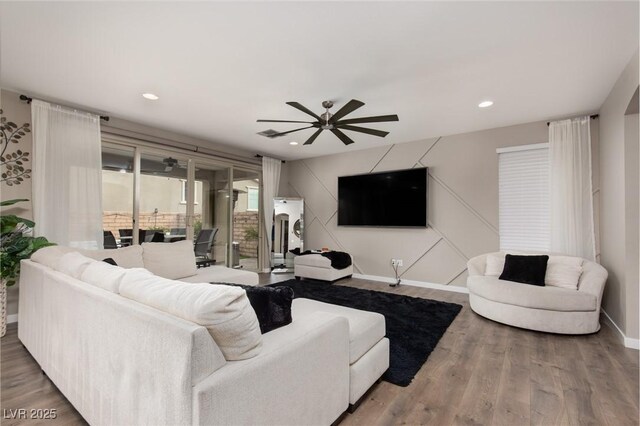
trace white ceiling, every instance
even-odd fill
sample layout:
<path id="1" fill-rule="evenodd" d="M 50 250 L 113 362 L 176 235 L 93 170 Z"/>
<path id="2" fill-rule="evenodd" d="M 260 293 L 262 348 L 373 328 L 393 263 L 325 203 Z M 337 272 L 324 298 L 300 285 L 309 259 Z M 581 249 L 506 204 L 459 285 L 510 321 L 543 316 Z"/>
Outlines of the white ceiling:
<path id="1" fill-rule="evenodd" d="M 179 3 L 8 3 L 0 2 L 0 85 L 38 97 L 61 100 L 118 117 L 285 159 L 296 159 L 589 112 L 596 112 L 638 46 L 638 2 L 557 2 L 521 3 L 487 2 L 401 3 L 395 2 Z M 296 100 L 319 114 L 323 99 L 334 100 L 337 108 L 353 97 L 367 104 L 349 117 L 398 113 L 400 121 L 369 126 L 392 132 L 385 139 L 349 132 L 356 143 L 347 148 L 331 133 L 325 131 L 312 146 L 289 146 L 288 141 L 305 141 L 312 129 L 272 140 L 255 134 L 268 128 L 285 131 L 296 127 L 255 123 L 258 118 L 305 120 L 309 117 L 284 104 Z M 161 99 L 154 102 L 141 98 L 143 92 L 155 92 Z M 493 108 L 479 109 L 476 105 L 487 98 L 495 101 Z"/>

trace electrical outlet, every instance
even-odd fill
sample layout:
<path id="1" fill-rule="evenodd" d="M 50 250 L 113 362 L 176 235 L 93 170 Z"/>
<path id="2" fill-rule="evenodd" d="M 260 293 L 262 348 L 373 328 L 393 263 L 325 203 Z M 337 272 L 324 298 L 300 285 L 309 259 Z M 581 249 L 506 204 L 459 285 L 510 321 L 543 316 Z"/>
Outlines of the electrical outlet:
<path id="1" fill-rule="evenodd" d="M 403 262 L 402 259 L 391 259 L 391 265 L 394 266 L 401 267 L 403 266 Z"/>

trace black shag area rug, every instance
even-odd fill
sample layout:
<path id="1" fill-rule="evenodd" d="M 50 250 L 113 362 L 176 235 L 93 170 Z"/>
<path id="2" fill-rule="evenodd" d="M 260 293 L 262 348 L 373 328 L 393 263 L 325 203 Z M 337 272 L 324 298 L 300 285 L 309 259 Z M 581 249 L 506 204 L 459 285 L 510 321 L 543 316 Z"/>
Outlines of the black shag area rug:
<path id="1" fill-rule="evenodd" d="M 269 286 L 288 286 L 294 290 L 295 298 L 306 298 L 333 304 L 383 314 L 386 320 L 386 335 L 390 341 L 390 367 L 381 378 L 386 381 L 399 386 L 408 386 L 416 374 L 425 362 L 449 326 L 461 310 L 462 305 L 389 293 L 361 289 L 316 281 L 292 279 Z"/>

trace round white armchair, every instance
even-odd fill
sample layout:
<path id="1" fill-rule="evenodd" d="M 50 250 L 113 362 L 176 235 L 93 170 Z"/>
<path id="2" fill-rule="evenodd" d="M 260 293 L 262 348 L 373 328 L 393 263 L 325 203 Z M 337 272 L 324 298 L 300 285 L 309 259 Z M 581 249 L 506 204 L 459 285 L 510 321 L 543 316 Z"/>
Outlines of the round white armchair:
<path id="1" fill-rule="evenodd" d="M 467 284 L 471 309 L 478 314 L 492 320 L 517 327 L 546 332 L 566 334 L 585 334 L 597 332 L 600 327 L 599 319 L 602 296 L 608 273 L 600 264 L 586 260 L 582 260 L 582 269 L 576 289 L 548 286 L 536 286 L 501 280 L 496 275 L 485 275 L 488 255 L 506 255 L 502 252 L 480 255 L 469 260 L 467 264 L 469 273 Z"/>

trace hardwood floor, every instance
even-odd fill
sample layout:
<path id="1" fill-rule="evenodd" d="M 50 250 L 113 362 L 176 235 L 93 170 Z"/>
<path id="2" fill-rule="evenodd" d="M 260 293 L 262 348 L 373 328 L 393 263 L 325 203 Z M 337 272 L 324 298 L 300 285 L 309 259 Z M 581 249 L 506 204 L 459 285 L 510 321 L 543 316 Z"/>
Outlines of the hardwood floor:
<path id="1" fill-rule="evenodd" d="M 460 425 L 551 425 L 598 424 L 615 426 L 639 424 L 639 351 L 623 348 L 614 331 L 604 324 L 598 334 L 586 336 L 561 336 L 516 329 L 484 319 L 470 310 L 467 295 L 408 286 L 392 288 L 386 284 L 354 279 L 339 281 L 341 285 L 446 301 L 462 304 L 463 308 L 425 364 L 408 387 L 402 388 L 383 381 L 374 386 L 355 413 L 344 416 L 340 425 L 399 425 L 403 424 Z M 17 324 L 11 324 L 1 343 L 1 402 L 4 425 L 58 425 L 85 424 L 82 418 L 49 380 L 17 339 Z M 57 410 L 57 418 L 53 420 L 8 420 L 5 410 L 40 408 Z M 292 278 L 289 274 L 275 275 L 261 274 L 261 284 L 273 283 Z"/>

